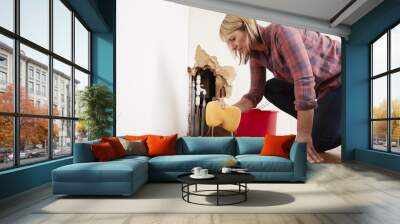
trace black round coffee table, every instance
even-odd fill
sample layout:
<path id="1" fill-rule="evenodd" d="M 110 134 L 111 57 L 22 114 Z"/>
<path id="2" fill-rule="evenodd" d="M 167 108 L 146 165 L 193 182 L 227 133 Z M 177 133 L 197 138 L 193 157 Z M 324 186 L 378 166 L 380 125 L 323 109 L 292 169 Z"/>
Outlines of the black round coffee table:
<path id="1" fill-rule="evenodd" d="M 246 184 L 255 180 L 255 178 L 253 175 L 246 173 L 230 173 L 226 174 L 218 173 L 213 174 L 215 177 L 211 179 L 194 179 L 190 177 L 191 173 L 186 174 L 178 175 L 177 180 L 181 182 L 183 187 L 181 188 L 182 194 L 182 199 L 187 202 L 190 203 L 202 205 L 217 205 L 217 206 L 238 204 L 247 200 L 247 193 L 249 190 Z M 216 204 L 206 204 L 190 201 L 190 196 L 193 196 L 216 197 Z M 241 196 L 240 200 L 229 203 L 220 203 L 221 197 L 229 197 L 232 196 Z M 216 185 L 216 190 L 198 190 L 196 185 Z M 234 185 L 238 186 L 238 190 L 228 190 L 220 189 L 220 185 Z M 190 191 L 190 186 L 194 186 L 192 185 L 196 186 L 194 191 Z M 217 194 L 206 194 L 204 193 L 214 192 Z"/>

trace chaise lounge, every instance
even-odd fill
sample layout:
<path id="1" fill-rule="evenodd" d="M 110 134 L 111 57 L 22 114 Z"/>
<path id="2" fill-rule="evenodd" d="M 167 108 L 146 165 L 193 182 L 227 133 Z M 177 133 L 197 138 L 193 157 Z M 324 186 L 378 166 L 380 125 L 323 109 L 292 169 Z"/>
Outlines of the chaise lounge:
<path id="1" fill-rule="evenodd" d="M 99 140 L 75 144 L 74 163 L 56 169 L 52 171 L 53 194 L 82 195 L 132 195 L 147 182 L 177 181 L 176 177 L 181 174 L 190 172 L 192 168 L 198 166 L 206 168 L 213 172 L 217 172 L 231 160 L 236 160 L 241 168 L 246 168 L 255 177 L 257 182 L 306 182 L 306 148 L 304 143 L 294 142 L 290 151 L 290 159 L 274 156 L 260 156 L 259 154 L 264 142 L 264 137 L 182 137 L 177 140 L 176 147 L 177 154 L 173 155 L 152 157 L 142 156 L 128 156 L 121 159 L 104 162 L 97 162 L 91 150 L 91 144 L 99 143 Z"/>

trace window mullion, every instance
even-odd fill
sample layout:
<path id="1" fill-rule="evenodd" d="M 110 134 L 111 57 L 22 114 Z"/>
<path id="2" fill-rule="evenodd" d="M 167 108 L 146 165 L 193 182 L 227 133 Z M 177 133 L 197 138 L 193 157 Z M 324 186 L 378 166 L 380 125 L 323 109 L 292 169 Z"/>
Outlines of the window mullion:
<path id="1" fill-rule="evenodd" d="M 373 45 L 370 45 L 370 55 L 369 60 L 370 64 L 369 69 L 370 69 L 369 73 L 370 73 L 369 83 L 370 87 L 369 96 L 369 115 L 370 119 L 369 128 L 370 133 L 369 138 L 370 149 L 373 149 L 373 140 L 374 142 L 373 135 L 373 120 L 372 122 L 373 116 L 373 103 L 372 105 L 373 97 L 373 78 L 372 80 L 373 72 Z"/>
<path id="2" fill-rule="evenodd" d="M 391 115 L 391 74 L 388 74 L 387 77 L 387 103 L 387 110 L 388 110 L 387 114 L 388 118 L 389 118 L 393 117 Z M 391 49 L 390 42 L 390 34 L 391 36 L 390 29 L 389 30 L 387 33 L 387 71 L 391 70 L 390 69 L 390 47 Z M 388 143 L 388 152 L 391 152 L 391 141 L 392 143 L 391 136 L 391 120 L 388 120 L 387 125 L 387 131 L 388 139 L 387 137 Z"/>
<path id="3" fill-rule="evenodd" d="M 49 55 L 49 60 L 48 81 L 49 84 L 48 89 L 49 93 L 48 96 L 49 98 L 48 103 L 49 108 L 48 112 L 50 117 L 49 116 L 48 125 L 48 145 L 49 159 L 51 160 L 53 157 L 53 118 L 52 120 L 53 112 L 53 59 L 52 55 Z M 53 0 L 49 0 L 49 48 L 50 52 L 53 52 Z"/>
<path id="4" fill-rule="evenodd" d="M 75 16 L 75 12 L 73 10 L 72 12 L 71 19 L 72 27 L 71 31 L 72 29 L 71 36 L 72 34 L 71 42 L 72 50 L 71 48 L 72 62 L 73 66 L 71 66 L 71 81 L 72 79 L 71 85 L 71 89 L 72 93 L 71 96 L 72 100 L 71 111 L 71 117 L 75 118 L 75 70 L 75 19 L 74 21 Z M 72 155 L 74 155 L 75 135 L 75 130 L 76 122 L 75 119 L 72 123 L 71 141 L 71 145 Z"/>
<path id="5" fill-rule="evenodd" d="M 20 78 L 19 80 L 20 72 L 20 43 L 18 38 L 15 38 L 14 41 L 14 78 L 14 112 L 18 115 L 20 111 L 20 107 L 19 103 L 20 99 Z M 20 118 L 14 115 L 14 136 L 13 134 L 14 142 L 14 166 L 19 166 L 20 162 L 19 146 L 20 144 Z M 20 21 L 19 17 L 20 7 L 20 0 L 14 0 L 14 29 L 17 35 L 19 35 L 20 29 Z"/>

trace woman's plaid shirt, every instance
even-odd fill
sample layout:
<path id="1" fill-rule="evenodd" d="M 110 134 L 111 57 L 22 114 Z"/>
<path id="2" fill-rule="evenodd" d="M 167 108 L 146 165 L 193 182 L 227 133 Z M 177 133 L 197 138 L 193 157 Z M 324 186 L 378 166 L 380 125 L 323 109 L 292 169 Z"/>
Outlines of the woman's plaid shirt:
<path id="1" fill-rule="evenodd" d="M 293 28 L 276 24 L 272 24 L 266 27 L 258 26 L 262 41 L 266 48 L 264 52 L 256 51 L 251 51 L 250 58 L 251 86 L 249 91 L 244 97 L 252 101 L 253 105 L 257 105 L 261 100 L 264 94 L 266 79 L 266 69 L 270 70 L 277 79 L 285 80 L 294 85 L 295 99 L 294 104 L 296 110 L 307 110 L 317 107 L 317 99 L 322 98 L 328 91 L 340 87 L 341 83 L 341 43 L 332 39 L 317 32 Z"/>

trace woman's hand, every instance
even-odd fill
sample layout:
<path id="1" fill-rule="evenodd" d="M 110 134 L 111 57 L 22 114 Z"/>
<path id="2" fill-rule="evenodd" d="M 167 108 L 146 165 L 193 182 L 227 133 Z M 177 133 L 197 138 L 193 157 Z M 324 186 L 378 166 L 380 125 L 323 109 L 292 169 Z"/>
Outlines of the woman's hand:
<path id="1" fill-rule="evenodd" d="M 300 142 L 305 142 L 307 146 L 307 160 L 311 163 L 319 163 L 324 161 L 324 159 L 318 154 L 313 145 L 313 141 L 311 136 L 305 136 L 299 135 L 297 136 L 295 141 Z"/>
<path id="2" fill-rule="evenodd" d="M 323 158 L 318 154 L 314 147 L 313 142 L 311 135 L 312 131 L 313 121 L 314 110 L 312 108 L 311 110 L 297 111 L 297 132 L 296 141 L 301 142 L 305 142 L 307 145 L 307 160 L 311 163 L 316 163 L 323 162 Z"/>
<path id="3" fill-rule="evenodd" d="M 237 107 L 242 111 L 240 112 L 245 112 L 255 107 L 251 101 L 247 99 L 242 97 L 237 103 L 236 103 L 232 105 Z"/>

